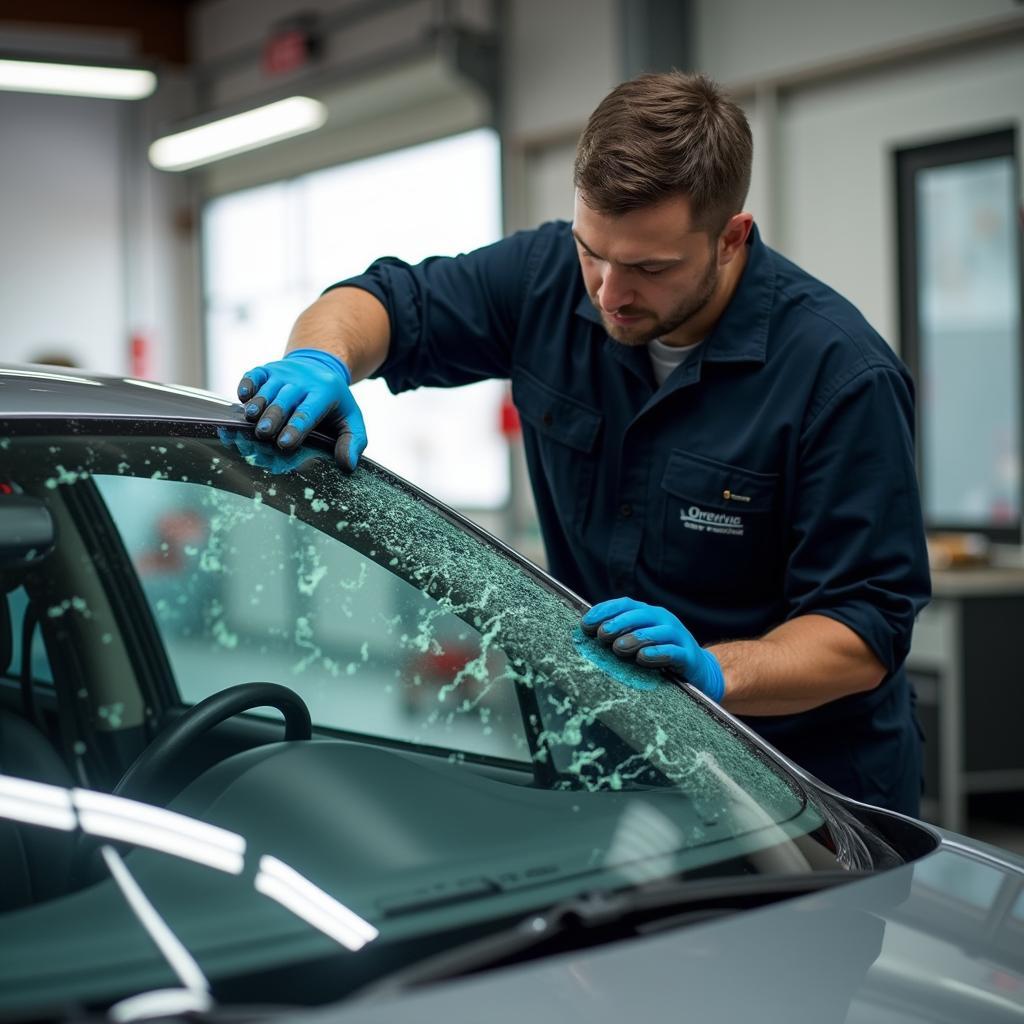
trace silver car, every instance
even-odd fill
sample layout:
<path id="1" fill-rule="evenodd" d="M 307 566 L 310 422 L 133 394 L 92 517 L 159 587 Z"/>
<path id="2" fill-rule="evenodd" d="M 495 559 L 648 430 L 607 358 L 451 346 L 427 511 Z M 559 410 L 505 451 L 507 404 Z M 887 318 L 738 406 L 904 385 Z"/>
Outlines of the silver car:
<path id="1" fill-rule="evenodd" d="M 191 389 L 31 367 L 0 367 L 0 1019 L 149 1019 L 504 1022 L 543 1021 L 975 1022 L 1024 1020 L 1024 861 L 1008 853 L 836 795 L 679 679 L 621 661 L 578 628 L 585 603 L 491 536 L 368 460 L 350 477 L 335 469 L 328 440 L 315 435 L 292 457 L 255 441 L 237 405 Z"/>

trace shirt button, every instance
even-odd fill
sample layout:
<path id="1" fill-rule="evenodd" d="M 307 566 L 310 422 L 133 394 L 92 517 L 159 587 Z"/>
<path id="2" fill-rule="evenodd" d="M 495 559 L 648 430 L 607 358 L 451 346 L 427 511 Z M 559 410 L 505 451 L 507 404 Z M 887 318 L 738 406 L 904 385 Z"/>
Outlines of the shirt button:
<path id="1" fill-rule="evenodd" d="M 630 504 L 626 503 L 621 505 L 619 510 L 621 518 L 629 518 L 632 514 L 632 508 Z"/>
<path id="2" fill-rule="evenodd" d="M 542 415 L 541 420 L 544 426 L 549 427 L 551 426 L 554 420 L 552 413 L 549 410 Z"/>

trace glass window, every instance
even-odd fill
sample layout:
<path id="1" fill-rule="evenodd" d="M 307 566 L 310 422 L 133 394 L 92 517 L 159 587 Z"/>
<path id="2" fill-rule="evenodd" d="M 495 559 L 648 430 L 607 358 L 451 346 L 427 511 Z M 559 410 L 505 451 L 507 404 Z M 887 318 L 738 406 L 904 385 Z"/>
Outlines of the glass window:
<path id="1" fill-rule="evenodd" d="M 484 128 L 213 199 L 206 204 L 203 216 L 204 280 L 209 387 L 233 398 L 240 374 L 250 366 L 280 357 L 295 317 L 330 284 L 362 272 L 374 259 L 388 254 L 414 264 L 433 254 L 452 255 L 489 244 L 501 238 L 500 144 L 495 130 Z M 500 432 L 500 406 L 506 385 L 497 381 L 485 381 L 454 390 L 424 388 L 393 397 L 382 380 L 360 382 L 356 393 L 367 423 L 371 455 L 452 506 L 469 509 L 495 509 L 506 503 L 509 491 L 508 447 Z M 465 424 L 473 424 L 470 443 Z"/>
<path id="2" fill-rule="evenodd" d="M 754 795 L 759 821 L 788 821 L 804 806 L 790 784 L 741 739 L 659 674 L 623 661 L 579 630 L 580 607 L 468 528 L 447 518 L 420 496 L 371 464 L 350 476 L 340 473 L 327 451 L 310 447 L 289 458 L 251 439 L 249 431 L 182 426 L 174 437 L 143 434 L 106 437 L 23 438 L 19 443 L 19 484 L 44 495 L 96 493 L 109 520 L 110 540 L 129 552 L 145 598 L 163 639 L 182 699 L 190 702 L 237 682 L 276 681 L 297 689 L 323 726 L 449 750 L 529 761 L 551 784 L 599 790 L 668 785 L 706 794 L 721 815 L 720 801 Z"/>
<path id="3" fill-rule="evenodd" d="M 918 182 L 922 345 L 929 351 L 923 428 L 928 440 L 923 478 L 926 485 L 924 499 L 930 516 L 937 521 L 969 525 L 973 523 L 1014 524 L 1020 519 L 1019 389 L 1019 271 L 1016 256 L 1017 223 L 1013 159 L 1008 157 L 922 170 Z M 983 400 L 965 405 L 964 381 L 971 381 L 971 392 Z"/>
<path id="4" fill-rule="evenodd" d="M 30 604 L 28 594 L 23 586 L 18 586 L 6 595 L 12 630 L 12 648 L 7 674 L 12 677 L 19 675 L 22 671 L 23 665 L 22 645 L 24 620 Z M 37 619 L 36 624 L 32 630 L 30 677 L 37 682 L 52 683 L 52 673 Z M 32 612 L 35 617 L 38 612 Z"/>
<path id="5" fill-rule="evenodd" d="M 901 280 L 904 354 L 918 382 L 919 441 L 923 507 L 929 527 L 938 529 L 987 531 L 994 539 L 1015 541 L 1019 537 L 1021 516 L 1021 277 L 1017 171 L 1013 131 L 900 151 Z"/>
<path id="6" fill-rule="evenodd" d="M 968 904 L 979 911 L 986 912 L 992 908 L 1005 880 L 1005 874 L 1001 869 L 968 859 L 958 854 L 942 854 L 921 860 L 914 868 L 914 882 L 921 882 L 930 888 Z"/>
<path id="7" fill-rule="evenodd" d="M 450 601 L 437 601 L 396 574 L 380 548 L 364 553 L 349 544 L 359 525 L 336 516 L 328 533 L 302 520 L 294 502 L 314 512 L 328 510 L 330 493 L 310 487 L 296 489 L 284 506 L 193 481 L 99 474 L 93 477 L 125 542 L 158 625 L 183 701 L 192 704 L 235 682 L 274 681 L 300 691 L 316 725 L 526 761 L 530 759 L 513 687 L 500 685 L 511 678 L 507 657 L 494 642 L 492 621 L 459 619 Z M 211 473 L 227 462 L 223 455 L 210 455 Z M 339 505 L 337 516 L 351 515 Z"/>

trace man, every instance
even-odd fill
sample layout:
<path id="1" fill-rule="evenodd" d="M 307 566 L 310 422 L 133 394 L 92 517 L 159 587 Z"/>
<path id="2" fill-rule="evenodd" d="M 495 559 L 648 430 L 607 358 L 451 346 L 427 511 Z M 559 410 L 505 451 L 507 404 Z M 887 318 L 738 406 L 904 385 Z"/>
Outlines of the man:
<path id="1" fill-rule="evenodd" d="M 753 149 L 746 117 L 704 76 L 645 75 L 616 88 L 593 113 L 576 150 L 574 224 L 547 224 L 464 256 L 432 259 L 414 268 L 390 257 L 328 291 L 297 319 L 285 359 L 248 371 L 238 389 L 257 434 L 291 450 L 319 420 L 336 432 L 338 463 L 352 471 L 366 443 L 364 424 L 348 384 L 369 375 L 383 376 L 394 392 L 422 385 L 453 386 L 490 377 L 508 377 L 524 424 L 526 454 L 551 572 L 595 604 L 582 626 L 642 665 L 670 665 L 825 782 L 858 799 L 916 814 L 921 780 L 920 743 L 903 666 L 915 615 L 928 599 L 929 581 L 913 454 L 912 382 L 901 362 L 850 303 L 763 244 L 744 205 Z"/>

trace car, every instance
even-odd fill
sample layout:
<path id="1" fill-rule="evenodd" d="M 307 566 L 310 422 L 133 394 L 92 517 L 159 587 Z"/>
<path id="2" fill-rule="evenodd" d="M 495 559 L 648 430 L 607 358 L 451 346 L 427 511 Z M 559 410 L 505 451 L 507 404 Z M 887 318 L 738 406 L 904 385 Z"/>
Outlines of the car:
<path id="1" fill-rule="evenodd" d="M 366 458 L 351 476 L 334 466 L 330 439 L 315 433 L 292 455 L 255 440 L 238 404 L 191 388 L 42 367 L 0 367 L 0 1019 L 423 1021 L 623 1020 L 968 1022 L 1024 1020 L 1024 859 L 919 821 L 852 801 L 821 784 L 680 678 L 622 660 L 579 628 L 587 603 L 485 531 Z"/>

